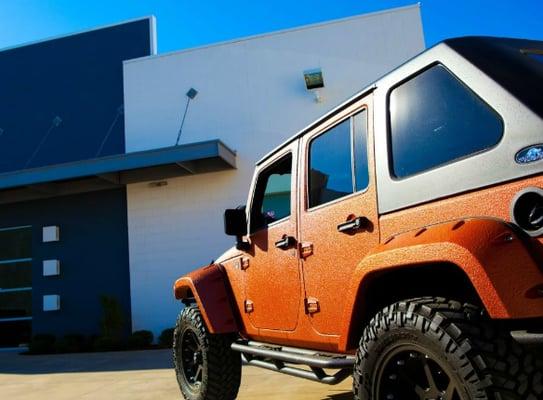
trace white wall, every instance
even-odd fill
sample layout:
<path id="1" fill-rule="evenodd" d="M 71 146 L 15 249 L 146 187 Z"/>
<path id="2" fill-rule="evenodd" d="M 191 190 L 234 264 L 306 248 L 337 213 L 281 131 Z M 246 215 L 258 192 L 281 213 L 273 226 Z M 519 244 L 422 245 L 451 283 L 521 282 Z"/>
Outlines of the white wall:
<path id="1" fill-rule="evenodd" d="M 379 77 L 424 49 L 424 43 L 419 7 L 413 6 L 253 37 L 221 44 L 129 61 L 124 66 L 126 144 L 128 152 L 174 145 L 186 101 L 185 93 L 192 86 L 200 92 L 190 106 L 181 139 L 183 143 L 219 138 L 238 153 L 238 170 L 171 179 L 167 186 L 152 188 L 147 183 L 128 185 L 128 211 L 133 329 L 150 329 L 156 333 L 173 325 L 180 306 L 172 298 L 172 284 L 177 277 L 210 261 L 232 244 L 233 240 L 222 233 L 222 213 L 225 208 L 245 203 L 254 164 L 258 159 L 317 118 Z M 315 103 L 313 95 L 305 90 L 302 71 L 316 67 L 322 68 L 325 84 L 322 103 Z"/>

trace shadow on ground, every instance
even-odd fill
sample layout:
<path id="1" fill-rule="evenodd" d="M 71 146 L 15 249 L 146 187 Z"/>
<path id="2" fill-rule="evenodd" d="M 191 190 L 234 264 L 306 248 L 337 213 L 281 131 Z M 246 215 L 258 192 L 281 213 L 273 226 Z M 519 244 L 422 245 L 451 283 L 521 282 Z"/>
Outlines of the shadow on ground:
<path id="1" fill-rule="evenodd" d="M 171 350 L 155 350 L 151 351 L 138 351 L 95 353 L 67 354 L 57 355 L 21 355 L 14 353 L 0 353 L 0 374 L 32 374 L 94 372 L 124 371 L 166 369 L 173 369 L 172 355 Z"/>
<path id="2" fill-rule="evenodd" d="M 323 399 L 324 400 L 353 400 L 353 393 L 349 391 L 349 392 L 334 394 L 328 396 Z"/>

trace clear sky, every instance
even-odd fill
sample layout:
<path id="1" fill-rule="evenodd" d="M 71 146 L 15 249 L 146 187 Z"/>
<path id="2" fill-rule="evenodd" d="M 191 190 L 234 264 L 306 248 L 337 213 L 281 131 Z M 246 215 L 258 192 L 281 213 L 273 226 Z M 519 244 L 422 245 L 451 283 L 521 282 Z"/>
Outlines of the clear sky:
<path id="1" fill-rule="evenodd" d="M 158 49 L 160 53 L 277 30 L 401 6 L 415 4 L 415 0 L 267 0 L 116 0 L 0 0 L 0 48 L 11 46 L 152 14 L 157 17 L 158 33 Z M 522 37 L 543 40 L 543 0 L 423 0 L 421 6 L 426 43 L 429 46 L 445 38 L 464 35 L 484 35 Z"/>

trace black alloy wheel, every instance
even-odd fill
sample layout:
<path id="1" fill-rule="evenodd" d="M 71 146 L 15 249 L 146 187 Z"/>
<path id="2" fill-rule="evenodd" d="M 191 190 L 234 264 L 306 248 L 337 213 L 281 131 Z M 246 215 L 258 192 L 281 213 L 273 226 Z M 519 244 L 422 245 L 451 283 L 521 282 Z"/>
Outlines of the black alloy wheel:
<path id="1" fill-rule="evenodd" d="M 203 370 L 203 348 L 196 334 L 192 330 L 188 329 L 183 332 L 183 335 L 181 341 L 181 359 L 182 369 L 185 379 L 195 390 L 202 384 Z"/>
<path id="2" fill-rule="evenodd" d="M 375 399 L 386 400 L 466 400 L 461 394 L 460 390 L 461 384 L 455 377 L 449 366 L 443 364 L 437 357 L 418 345 L 404 343 L 400 344 L 389 352 L 383 355 L 378 363 Z"/>
<path id="3" fill-rule="evenodd" d="M 397 302 L 379 311 L 366 326 L 359 344 L 353 374 L 353 390 L 355 400 L 543 400 L 543 360 L 532 350 L 516 342 L 512 337 L 506 322 L 490 319 L 481 307 L 439 297 L 422 297 Z"/>
<path id="4" fill-rule="evenodd" d="M 231 344 L 236 338 L 237 334 L 210 334 L 200 311 L 196 305 L 189 305 L 179 315 L 174 332 L 173 355 L 176 376 L 183 397 L 188 400 L 232 400 L 236 398 L 239 389 L 241 378 L 241 355 L 231 349 Z"/>

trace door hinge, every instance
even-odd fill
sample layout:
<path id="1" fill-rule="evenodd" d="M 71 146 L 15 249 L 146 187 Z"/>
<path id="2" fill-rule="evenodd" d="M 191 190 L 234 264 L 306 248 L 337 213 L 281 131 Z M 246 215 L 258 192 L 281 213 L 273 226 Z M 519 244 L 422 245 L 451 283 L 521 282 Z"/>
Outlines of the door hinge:
<path id="1" fill-rule="evenodd" d="M 236 267 L 241 270 L 246 270 L 249 266 L 249 258 L 245 257 L 240 257 L 237 261 Z"/>
<path id="2" fill-rule="evenodd" d="M 250 313 L 254 311 L 254 306 L 253 302 L 249 300 L 245 300 L 244 308 L 246 313 Z"/>
<path id="3" fill-rule="evenodd" d="M 317 298 L 312 297 L 310 297 L 305 299 L 305 309 L 307 314 L 312 314 L 320 311 L 319 303 Z"/>
<path id="4" fill-rule="evenodd" d="M 304 259 L 308 257 L 313 254 L 313 244 L 310 242 L 302 242 L 300 245 L 300 257 Z"/>

